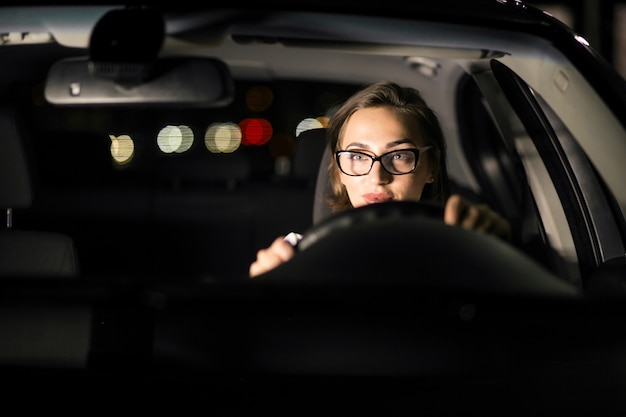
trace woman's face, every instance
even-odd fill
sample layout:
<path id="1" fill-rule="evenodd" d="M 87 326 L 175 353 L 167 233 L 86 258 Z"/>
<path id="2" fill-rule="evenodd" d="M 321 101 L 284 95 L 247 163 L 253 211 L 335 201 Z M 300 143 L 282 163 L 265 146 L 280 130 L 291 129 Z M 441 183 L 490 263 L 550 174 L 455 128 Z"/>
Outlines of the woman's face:
<path id="1" fill-rule="evenodd" d="M 419 148 L 427 145 L 422 138 L 418 136 L 418 131 L 417 121 L 408 115 L 396 112 L 388 107 L 372 107 L 358 110 L 348 119 L 339 142 L 339 149 L 364 152 L 374 157 L 396 150 Z M 434 152 L 432 149 L 421 153 L 415 170 L 409 174 L 401 175 L 393 175 L 385 171 L 381 165 L 380 161 L 376 161 L 368 174 L 360 176 L 350 176 L 340 171 L 340 179 L 346 190 L 353 207 L 358 207 L 374 203 L 388 201 L 418 201 L 421 197 L 424 185 L 433 181 L 433 174 L 427 157 L 424 152 Z"/>

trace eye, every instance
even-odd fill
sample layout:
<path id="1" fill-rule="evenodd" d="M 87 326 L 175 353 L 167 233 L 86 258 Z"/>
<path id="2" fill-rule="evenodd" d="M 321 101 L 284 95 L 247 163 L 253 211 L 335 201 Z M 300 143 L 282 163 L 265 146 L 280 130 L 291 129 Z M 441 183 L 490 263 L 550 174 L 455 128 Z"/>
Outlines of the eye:
<path id="1" fill-rule="evenodd" d="M 354 161 L 362 161 L 366 159 L 366 157 L 364 154 L 356 153 L 349 153 L 349 158 Z"/>
<path id="2" fill-rule="evenodd" d="M 410 151 L 396 151 L 391 157 L 395 160 L 412 160 L 414 157 L 414 153 Z"/>

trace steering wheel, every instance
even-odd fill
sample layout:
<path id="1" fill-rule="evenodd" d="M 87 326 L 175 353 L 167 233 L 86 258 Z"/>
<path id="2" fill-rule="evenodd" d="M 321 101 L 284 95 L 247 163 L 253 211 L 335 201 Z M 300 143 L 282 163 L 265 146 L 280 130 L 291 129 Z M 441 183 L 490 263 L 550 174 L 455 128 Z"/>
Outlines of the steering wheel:
<path id="1" fill-rule="evenodd" d="M 368 205 L 336 214 L 315 225 L 310 229 L 304 233 L 302 238 L 296 247 L 300 251 L 305 250 L 320 241 L 342 230 L 348 229 L 356 226 L 383 220 L 388 221 L 407 220 L 413 218 L 428 218 L 443 221 L 444 208 L 442 204 L 434 201 L 392 201 Z"/>
<path id="2" fill-rule="evenodd" d="M 443 220 L 443 205 L 433 202 L 422 201 L 418 202 L 389 202 L 372 204 L 336 214 L 320 222 L 304 233 L 293 258 L 264 274 L 264 278 L 252 281 L 287 284 L 368 285 L 396 286 L 449 291 L 473 291 L 504 294 L 579 295 L 578 289 L 552 274 L 542 266 L 509 243 L 497 237 L 445 224 Z"/>

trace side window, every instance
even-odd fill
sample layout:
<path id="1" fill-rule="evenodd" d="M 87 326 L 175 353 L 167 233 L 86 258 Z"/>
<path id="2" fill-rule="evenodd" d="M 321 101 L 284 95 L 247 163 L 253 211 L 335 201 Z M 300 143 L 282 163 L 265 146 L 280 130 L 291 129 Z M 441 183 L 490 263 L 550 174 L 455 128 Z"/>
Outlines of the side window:
<path id="1" fill-rule="evenodd" d="M 519 156 L 537 212 L 548 245 L 558 253 L 562 263 L 559 268 L 563 276 L 584 286 L 587 277 L 601 264 L 609 258 L 623 253 L 622 241 L 612 215 L 609 221 L 601 213 L 609 213 L 612 208 L 611 202 L 603 192 L 601 181 L 582 150 L 549 106 L 516 74 L 500 62 L 493 60 L 491 64 L 493 79 L 506 102 L 502 107 L 510 107 L 508 118 L 518 120 L 518 126 L 510 131 L 509 137 L 505 139 L 509 148 Z"/>
<path id="2" fill-rule="evenodd" d="M 463 150 L 481 187 L 481 193 L 487 203 L 511 221 L 514 226 L 514 244 L 520 249 L 555 273 L 569 281 L 578 283 L 579 279 L 576 257 L 570 255 L 573 250 L 573 243 L 561 241 L 555 237 L 549 236 L 550 228 L 546 229 L 537 204 L 533 185 L 538 182 L 536 177 L 528 177 L 524 164 L 516 147 L 516 143 L 523 143 L 527 135 L 520 121 L 506 101 L 492 74 L 482 70 L 479 74 L 465 77 L 461 82 L 457 91 L 458 121 Z"/>
<path id="3" fill-rule="evenodd" d="M 471 162 L 471 166 L 477 179 L 481 186 L 481 195 L 490 206 L 509 219 L 515 219 L 521 216 L 520 210 L 523 179 L 519 177 L 521 162 L 506 147 L 491 114 L 487 103 L 474 79 L 468 75 L 462 79 L 457 90 L 457 113 L 459 117 L 459 129 L 464 153 Z"/>
<path id="4" fill-rule="evenodd" d="M 538 117 L 529 118 L 527 109 L 521 113 L 519 101 L 528 101 L 527 97 L 519 94 L 520 86 L 512 77 L 497 76 L 492 68 L 487 67 L 464 80 L 458 90 L 458 116 L 464 150 L 473 168 L 487 202 L 508 218 L 514 224 L 514 242 L 516 246 L 541 263 L 557 275 L 576 285 L 580 285 L 580 274 L 576 249 L 567 219 L 560 204 L 553 204 L 560 200 L 544 162 L 531 137 L 545 137 L 545 123 L 537 123 Z M 517 95 L 513 95 L 506 89 L 515 91 Z"/>
<path id="5" fill-rule="evenodd" d="M 602 263 L 615 258 L 622 258 L 625 252 L 624 241 L 626 230 L 618 204 L 603 182 L 595 167 L 591 164 L 584 151 L 562 121 L 540 95 L 535 94 L 537 101 L 547 118 L 553 130 L 574 178 L 572 185 L 581 197 L 577 205 L 587 216 L 590 223 L 587 227 L 591 244 L 591 249 L 595 251 L 593 257 L 594 263 L 590 263 L 589 270 Z M 609 213 L 617 213 L 614 215 L 606 215 Z M 586 239 L 582 235 L 579 239 Z"/>

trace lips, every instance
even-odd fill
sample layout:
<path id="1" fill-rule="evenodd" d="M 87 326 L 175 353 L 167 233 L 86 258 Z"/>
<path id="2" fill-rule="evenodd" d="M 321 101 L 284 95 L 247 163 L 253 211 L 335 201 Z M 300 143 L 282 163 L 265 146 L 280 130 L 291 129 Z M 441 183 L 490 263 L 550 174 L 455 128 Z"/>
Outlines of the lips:
<path id="1" fill-rule="evenodd" d="M 384 193 L 370 193 L 362 195 L 362 197 L 366 202 L 368 204 L 378 203 L 385 202 L 393 200 L 392 196 L 388 194 Z"/>

